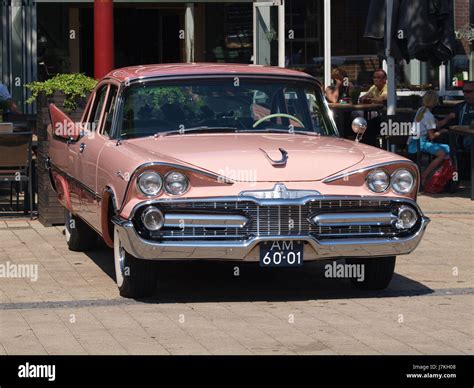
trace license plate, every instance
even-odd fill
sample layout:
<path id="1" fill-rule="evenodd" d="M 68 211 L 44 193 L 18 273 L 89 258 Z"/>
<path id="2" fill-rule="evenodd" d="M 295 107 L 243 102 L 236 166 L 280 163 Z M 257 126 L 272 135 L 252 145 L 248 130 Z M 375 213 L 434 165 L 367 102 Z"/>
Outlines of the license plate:
<path id="1" fill-rule="evenodd" d="M 303 259 L 304 243 L 301 241 L 270 241 L 260 243 L 260 267 L 294 267 L 303 265 Z"/>

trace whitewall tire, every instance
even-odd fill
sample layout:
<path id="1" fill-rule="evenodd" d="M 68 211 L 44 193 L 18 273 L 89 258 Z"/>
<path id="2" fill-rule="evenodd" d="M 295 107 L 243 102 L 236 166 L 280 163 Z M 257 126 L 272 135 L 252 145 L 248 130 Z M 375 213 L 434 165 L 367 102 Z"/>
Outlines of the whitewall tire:
<path id="1" fill-rule="evenodd" d="M 144 297 L 152 295 L 156 287 L 157 279 L 157 274 L 155 262 L 148 260 L 139 259 L 129 254 L 122 245 L 117 226 L 114 226 L 114 262 L 117 286 L 121 296 L 129 298 L 135 298 Z"/>

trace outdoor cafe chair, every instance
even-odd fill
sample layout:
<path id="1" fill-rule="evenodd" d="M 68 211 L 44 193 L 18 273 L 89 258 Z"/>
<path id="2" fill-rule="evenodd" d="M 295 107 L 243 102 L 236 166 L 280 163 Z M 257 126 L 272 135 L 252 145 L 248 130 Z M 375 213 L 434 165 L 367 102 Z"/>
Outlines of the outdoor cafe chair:
<path id="1" fill-rule="evenodd" d="M 394 115 L 383 115 L 380 123 L 386 123 L 389 128 L 395 128 L 396 125 L 401 132 L 397 134 L 389 134 L 385 136 L 380 136 L 379 138 L 385 145 L 386 150 L 404 156 L 408 158 L 418 165 L 421 172 L 424 168 L 425 163 L 429 164 L 432 160 L 433 156 L 427 153 L 423 153 L 420 148 L 420 141 L 417 139 L 412 139 L 412 141 L 416 141 L 417 148 L 417 152 L 413 154 L 408 153 L 408 143 L 409 134 L 402 132 L 408 128 L 407 125 L 411 126 L 413 119 L 413 114 L 410 112 L 401 112 Z M 425 162 L 425 157 L 429 159 Z"/>
<path id="2" fill-rule="evenodd" d="M 387 151 L 405 155 L 408 154 L 407 149 L 407 143 L 409 135 L 406 131 L 408 127 L 411 128 L 411 124 L 413 120 L 413 116 L 412 113 L 402 112 L 394 115 L 382 114 L 380 124 L 382 130 L 382 126 L 384 123 L 390 132 L 385 135 L 380 135 L 379 139 L 382 143 L 382 149 L 384 143 Z M 391 133 L 396 128 L 398 129 L 398 133 Z"/>
<path id="3" fill-rule="evenodd" d="M 24 202 L 25 210 L 28 196 L 30 217 L 32 219 L 33 203 L 32 176 L 32 132 L 13 132 L 11 133 L 0 133 L 0 182 L 5 182 L 16 183 L 20 185 L 20 192 L 25 184 L 27 185 L 27 193 L 25 193 Z M 17 191 L 17 207 L 19 200 Z M 12 201 L 12 196 L 10 191 L 10 201 Z"/>

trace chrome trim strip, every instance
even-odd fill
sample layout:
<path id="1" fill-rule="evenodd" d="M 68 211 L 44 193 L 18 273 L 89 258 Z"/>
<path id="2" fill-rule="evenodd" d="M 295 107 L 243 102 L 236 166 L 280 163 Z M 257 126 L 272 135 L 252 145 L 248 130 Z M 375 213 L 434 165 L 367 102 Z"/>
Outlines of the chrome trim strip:
<path id="1" fill-rule="evenodd" d="M 329 213 L 319 214 L 311 218 L 313 224 L 321 227 L 328 226 L 337 226 L 341 227 L 348 226 L 375 226 L 390 225 L 398 219 L 397 216 L 389 212 L 381 213 L 372 212 L 374 213 Z"/>
<path id="2" fill-rule="evenodd" d="M 246 217 L 238 215 L 221 215 L 195 214 L 174 213 L 170 214 L 165 214 L 165 218 L 164 227 L 176 227 L 180 228 L 193 227 L 218 228 L 243 228 L 249 221 Z"/>
<path id="3" fill-rule="evenodd" d="M 135 230 L 132 222 L 115 217 L 111 220 L 117 225 L 121 242 L 126 251 L 135 257 L 149 260 L 206 259 L 248 261 L 259 261 L 259 250 L 255 248 L 263 241 L 303 241 L 307 243 L 305 250 L 305 261 L 342 257 L 372 257 L 395 256 L 412 252 L 418 245 L 430 220 L 422 216 L 420 228 L 411 236 L 404 238 L 374 238 L 363 239 L 357 238 L 337 239 L 320 241 L 311 236 L 277 236 L 273 235 L 256 237 L 243 241 L 190 241 L 168 242 L 157 242 L 142 239 Z"/>
<path id="4" fill-rule="evenodd" d="M 93 196 L 96 201 L 101 201 L 102 197 L 99 193 L 95 192 L 95 191 L 84 184 L 79 180 L 68 173 L 60 169 L 55 165 L 51 163 L 50 164 L 50 169 L 55 171 L 73 183 L 86 191 Z"/>
<path id="5" fill-rule="evenodd" d="M 250 196 L 229 196 L 227 197 L 186 198 L 169 198 L 143 201 L 135 205 L 130 214 L 130 219 L 132 218 L 139 207 L 147 205 L 154 205 L 180 203 L 197 202 L 201 203 L 206 202 L 253 202 L 260 206 L 297 205 L 303 205 L 309 202 L 330 201 L 340 202 L 341 201 L 361 201 L 384 202 L 408 203 L 416 209 L 421 217 L 423 214 L 417 203 L 413 200 L 408 198 L 399 198 L 371 196 L 311 196 L 289 199 L 260 199 Z"/>
<path id="6" fill-rule="evenodd" d="M 378 168 L 395 164 L 404 163 L 409 165 L 418 169 L 418 166 L 413 162 L 409 160 L 398 160 L 396 161 L 386 162 L 373 165 L 355 170 L 349 172 L 336 175 L 331 177 L 326 178 L 321 182 L 324 183 L 330 183 L 343 178 L 346 177 L 366 171 Z"/>
<path id="7" fill-rule="evenodd" d="M 261 80 L 262 78 L 276 80 L 281 80 L 305 82 L 310 84 L 315 83 L 319 86 L 322 85 L 314 76 L 302 74 L 301 76 L 293 74 L 289 75 L 277 74 L 267 73 L 269 74 L 253 73 L 221 73 L 217 72 L 212 74 L 207 74 L 185 73 L 177 75 L 162 75 L 133 78 L 129 80 L 129 86 L 138 83 L 150 82 L 167 81 L 182 80 L 223 79 L 227 78 L 233 80 L 235 77 Z"/>

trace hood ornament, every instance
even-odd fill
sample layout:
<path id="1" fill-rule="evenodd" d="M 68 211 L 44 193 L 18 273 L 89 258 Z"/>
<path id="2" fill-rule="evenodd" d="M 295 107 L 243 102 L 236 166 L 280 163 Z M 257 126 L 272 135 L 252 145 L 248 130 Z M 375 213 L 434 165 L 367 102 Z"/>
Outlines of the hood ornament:
<path id="1" fill-rule="evenodd" d="M 274 160 L 270 157 L 266 151 L 261 148 L 259 148 L 264 154 L 268 161 L 275 167 L 282 167 L 286 165 L 288 158 L 288 152 L 282 148 L 279 148 L 280 153 L 281 151 L 282 157 L 280 160 Z"/>

